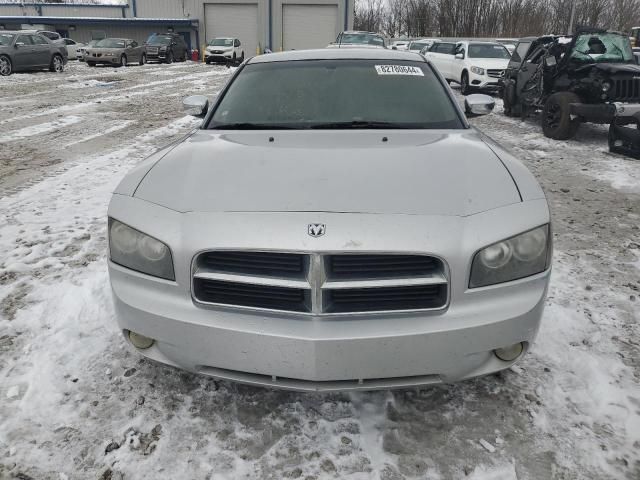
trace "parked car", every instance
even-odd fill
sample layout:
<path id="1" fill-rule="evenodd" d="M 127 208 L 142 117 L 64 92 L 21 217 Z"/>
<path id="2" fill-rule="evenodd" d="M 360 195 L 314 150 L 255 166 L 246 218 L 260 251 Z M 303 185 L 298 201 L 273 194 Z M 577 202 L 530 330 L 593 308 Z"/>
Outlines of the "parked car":
<path id="1" fill-rule="evenodd" d="M 275 53 L 252 58 L 239 68 L 209 109 L 207 96 L 188 97 L 184 102 L 190 113 L 205 116 L 199 129 L 144 161 L 122 180 L 111 199 L 108 212 L 109 270 L 117 321 L 125 340 L 145 357 L 206 375 L 264 386 L 316 391 L 392 388 L 457 381 L 509 368 L 529 350 L 540 325 L 550 273 L 551 238 L 549 209 L 542 189 L 523 165 L 493 141 L 469 125 L 459 104 L 429 61 L 414 53 L 377 49 L 324 49 Z M 471 115 L 490 113 L 495 99 L 476 93 L 466 98 L 466 111 Z"/>
<path id="2" fill-rule="evenodd" d="M 544 136 L 556 139 L 568 139 L 573 137 L 582 122 L 609 124 L 609 146 L 611 150 L 632 156 L 640 156 L 640 66 L 636 63 L 629 39 L 626 35 L 599 29 L 581 28 L 572 36 L 555 36 L 529 37 L 521 39 L 509 63 L 505 76 L 503 97 L 505 114 L 511 116 L 524 116 L 538 110 L 542 111 L 541 120 Z"/>
<path id="3" fill-rule="evenodd" d="M 391 45 L 391 48 L 395 50 L 407 50 L 408 48 L 409 41 L 403 40 L 399 40 L 397 41 L 393 41 Z"/>
<path id="4" fill-rule="evenodd" d="M 54 44 L 44 36 L 32 31 L 4 31 L 0 32 L 0 75 L 7 76 L 14 72 L 31 70 L 48 69 L 55 72 L 62 72 L 67 61 L 66 49 L 65 45 Z"/>
<path id="5" fill-rule="evenodd" d="M 327 48 L 348 48 L 352 47 L 363 48 L 387 48 L 387 44 L 385 38 L 381 35 L 373 32 L 355 31 L 344 31 L 338 35 L 335 42 L 329 44 Z"/>
<path id="6" fill-rule="evenodd" d="M 84 62 L 85 60 L 87 50 L 95 46 L 100 40 L 101 39 L 93 39 L 83 46 L 78 49 L 78 60 Z"/>
<path id="7" fill-rule="evenodd" d="M 169 64 L 174 62 L 174 60 L 183 62 L 187 60 L 189 55 L 187 46 L 181 35 L 170 33 L 156 34 L 149 37 L 145 44 L 146 48 L 147 61 L 153 61 L 164 62 Z"/>
<path id="8" fill-rule="evenodd" d="M 433 42 L 433 41 L 418 39 L 417 40 L 413 40 L 408 43 L 407 48 L 408 51 L 414 51 L 418 53 L 426 47 L 430 46 Z"/>
<path id="9" fill-rule="evenodd" d="M 86 50 L 85 57 L 88 66 L 92 67 L 98 64 L 105 64 L 117 66 L 125 66 L 130 63 L 137 63 L 143 66 L 146 62 L 146 50 L 144 46 L 138 44 L 135 40 L 118 38 L 107 38 L 97 42 L 94 46 Z"/>
<path id="10" fill-rule="evenodd" d="M 64 38 L 63 41 L 67 49 L 68 54 L 69 58 L 77 60 L 82 56 L 81 50 L 85 47 L 85 44 L 76 42 L 73 40 L 68 38 Z"/>
<path id="11" fill-rule="evenodd" d="M 214 63 L 240 63 L 244 61 L 245 53 L 240 40 L 237 38 L 220 37 L 210 40 L 205 50 L 205 61 L 207 64 Z"/>
<path id="12" fill-rule="evenodd" d="M 509 62 L 511 56 L 506 48 L 501 44 L 493 42 L 462 41 L 457 43 L 453 49 L 452 44 L 443 42 L 434 44 L 425 55 L 436 66 L 445 79 L 459 83 L 461 87 L 461 93 L 465 95 L 478 90 L 498 90 L 501 86 L 500 81 Z"/>

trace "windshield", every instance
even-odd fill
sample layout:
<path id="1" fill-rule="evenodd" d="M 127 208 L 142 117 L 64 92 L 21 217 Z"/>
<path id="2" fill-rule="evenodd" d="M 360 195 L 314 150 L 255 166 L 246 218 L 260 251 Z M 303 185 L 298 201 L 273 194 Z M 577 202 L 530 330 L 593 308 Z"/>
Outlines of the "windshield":
<path id="1" fill-rule="evenodd" d="M 614 62 L 634 62 L 633 52 L 628 38 L 624 36 L 612 33 L 599 33 L 595 34 L 582 34 L 577 37 L 575 45 L 569 59 L 574 61 L 587 63 Z"/>
<path id="2" fill-rule="evenodd" d="M 380 36 L 371 34 L 363 33 L 344 33 L 337 41 L 342 44 L 358 44 L 369 45 L 384 46 L 385 44 L 384 39 Z"/>
<path id="3" fill-rule="evenodd" d="M 233 46 L 233 39 L 229 38 L 219 38 L 212 40 L 209 42 L 209 46 Z"/>
<path id="4" fill-rule="evenodd" d="M 409 49 L 412 50 L 421 50 L 428 45 L 427 43 L 413 42 L 410 45 Z"/>
<path id="5" fill-rule="evenodd" d="M 96 43 L 96 47 L 101 48 L 124 48 L 125 46 L 125 42 L 124 40 L 112 39 L 105 39 L 101 40 Z"/>
<path id="6" fill-rule="evenodd" d="M 471 58 L 486 58 L 509 59 L 511 56 L 507 49 L 503 45 L 499 44 L 469 44 L 469 48 L 468 55 Z"/>
<path id="7" fill-rule="evenodd" d="M 447 128 L 464 128 L 459 115 L 445 89 L 427 63 L 419 62 L 380 60 L 351 60 L 327 60 L 272 62 L 247 65 L 234 80 L 216 108 L 208 128 L 226 129 L 313 128 Z"/>
<path id="8" fill-rule="evenodd" d="M 15 35 L 11 34 L 0 33 L 0 46 L 6 46 L 10 45 Z"/>
<path id="9" fill-rule="evenodd" d="M 169 45 L 172 41 L 171 37 L 165 36 L 156 36 L 149 37 L 148 44 L 159 45 Z"/>

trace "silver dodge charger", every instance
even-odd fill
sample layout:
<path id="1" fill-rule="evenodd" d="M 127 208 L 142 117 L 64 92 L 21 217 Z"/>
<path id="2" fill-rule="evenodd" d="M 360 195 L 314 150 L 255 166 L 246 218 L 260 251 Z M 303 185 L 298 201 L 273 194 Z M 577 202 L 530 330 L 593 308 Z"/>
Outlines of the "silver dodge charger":
<path id="1" fill-rule="evenodd" d="M 491 112 L 492 97 L 471 94 L 462 109 L 436 68 L 416 53 L 377 49 L 324 49 L 263 55 L 244 62 L 209 108 L 207 97 L 188 97 L 184 103 L 192 113 L 204 116 L 201 126 L 181 141 L 158 151 L 127 175 L 118 186 L 109 205 L 109 272 L 119 326 L 127 342 L 149 359 L 217 378 L 264 386 L 307 391 L 326 391 L 410 387 L 462 380 L 507 369 L 528 351 L 539 328 L 551 271 L 552 244 L 549 209 L 543 192 L 531 173 L 515 158 L 468 123 L 465 116 Z"/>

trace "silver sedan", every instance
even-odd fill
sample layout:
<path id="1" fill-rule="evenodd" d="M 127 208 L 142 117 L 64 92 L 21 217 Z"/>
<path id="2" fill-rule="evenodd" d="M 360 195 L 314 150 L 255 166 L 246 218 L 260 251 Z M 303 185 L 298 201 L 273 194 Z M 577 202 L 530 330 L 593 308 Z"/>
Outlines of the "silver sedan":
<path id="1" fill-rule="evenodd" d="M 551 269 L 550 213 L 542 190 L 529 170 L 492 140 L 469 126 L 465 115 L 489 114 L 494 104 L 490 96 L 471 95 L 462 109 L 435 68 L 419 54 L 381 49 L 327 49 L 314 51 L 295 51 L 255 57 L 241 66 L 210 108 L 205 97 L 189 97 L 184 104 L 195 114 L 204 114 L 203 124 L 182 141 L 159 151 L 125 177 L 115 191 L 109 207 L 109 271 L 119 326 L 126 341 L 149 359 L 213 377 L 264 386 L 307 391 L 325 391 L 406 387 L 457 381 L 508 369 L 531 348 L 541 321 Z"/>

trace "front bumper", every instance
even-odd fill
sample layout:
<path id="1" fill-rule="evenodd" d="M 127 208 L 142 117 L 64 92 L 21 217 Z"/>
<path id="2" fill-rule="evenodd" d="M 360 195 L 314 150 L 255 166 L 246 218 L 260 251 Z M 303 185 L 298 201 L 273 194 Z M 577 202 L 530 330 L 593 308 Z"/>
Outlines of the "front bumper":
<path id="1" fill-rule="evenodd" d="M 205 61 L 214 62 L 226 62 L 232 60 L 233 56 L 233 52 L 227 52 L 220 54 L 216 54 L 206 51 L 205 52 Z"/>
<path id="2" fill-rule="evenodd" d="M 119 65 L 120 63 L 120 58 L 119 56 L 107 57 L 101 56 L 103 57 L 97 57 L 85 56 L 85 61 L 87 62 L 91 62 L 97 64 L 107 64 L 109 65 L 114 64 Z"/>
<path id="3" fill-rule="evenodd" d="M 497 90 L 502 88 L 502 78 L 489 77 L 485 69 L 485 74 L 479 75 L 469 71 L 469 85 L 474 88 L 482 90 Z"/>
<path id="4" fill-rule="evenodd" d="M 331 226 L 331 234 L 313 240 L 299 227 L 309 220 L 309 214 L 299 213 L 194 213 L 182 214 L 126 196 L 114 195 L 108 214 L 172 245 L 177 281 L 160 280 L 110 263 L 109 270 L 118 324 L 123 333 L 132 331 L 157 340 L 152 347 L 139 352 L 154 360 L 202 374 L 257 385 L 304 391 L 328 391 L 406 387 L 456 381 L 497 372 L 514 364 L 497 359 L 492 350 L 523 341 L 527 348 L 534 340 L 541 321 L 550 271 L 506 284 L 468 290 L 468 269 L 474 250 L 537 224 L 548 223 L 548 209 L 544 199 L 512 205 L 469 217 L 416 217 L 399 215 L 313 214 L 313 219 Z M 246 249 L 275 248 L 288 251 L 309 249 L 310 242 L 321 251 L 359 252 L 370 251 L 421 252 L 435 254 L 446 259 L 450 272 L 450 301 L 446 311 L 417 311 L 408 313 L 309 315 L 255 311 L 231 307 L 196 306 L 191 295 L 191 261 L 194 253 L 206 249 Z M 258 241 L 254 232 L 270 231 L 269 239 Z"/>

